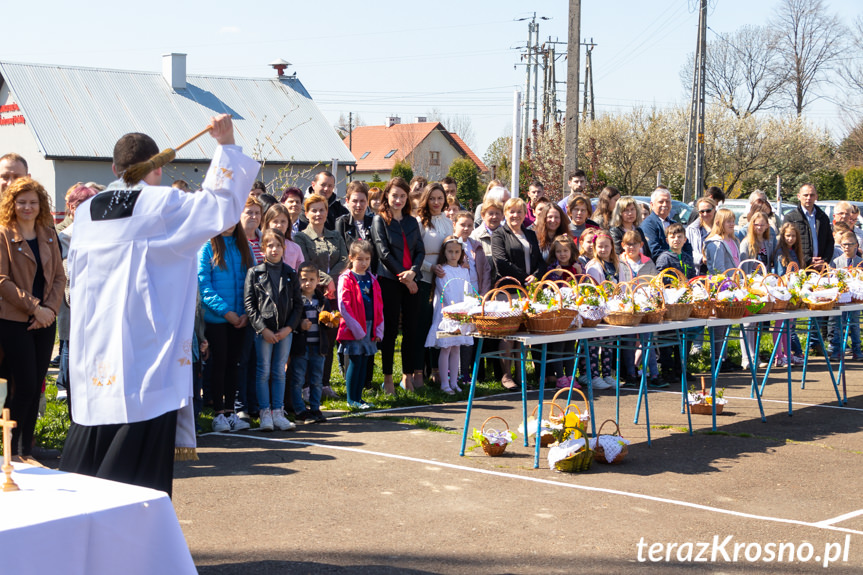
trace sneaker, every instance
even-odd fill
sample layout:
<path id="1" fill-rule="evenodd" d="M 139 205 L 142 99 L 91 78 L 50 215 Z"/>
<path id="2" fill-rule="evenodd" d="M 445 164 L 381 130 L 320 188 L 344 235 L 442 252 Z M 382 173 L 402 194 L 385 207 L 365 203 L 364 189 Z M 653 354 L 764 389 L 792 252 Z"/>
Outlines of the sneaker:
<path id="1" fill-rule="evenodd" d="M 558 389 L 562 389 L 569 388 L 572 378 L 567 376 L 562 376 L 557 379 L 555 387 Z"/>
<path id="2" fill-rule="evenodd" d="M 264 408 L 266 409 L 261 410 L 260 417 L 260 425 L 259 429 L 262 431 L 274 431 L 274 421 L 272 411 L 268 408 Z"/>
<path id="3" fill-rule="evenodd" d="M 295 413 L 295 418 L 294 418 L 297 423 L 312 423 L 313 418 L 310 410 L 304 410 L 298 413 Z"/>
<path id="4" fill-rule="evenodd" d="M 603 378 L 597 376 L 592 379 L 592 385 L 593 389 L 600 390 L 609 389 L 607 388 L 613 387 L 607 383 Z"/>
<path id="5" fill-rule="evenodd" d="M 338 398 L 338 396 L 334 391 L 331 386 L 327 385 L 322 387 L 322 397 L 325 398 L 329 398 L 333 399 Z"/>
<path id="6" fill-rule="evenodd" d="M 863 354 L 859 353 L 855 353 L 854 355 L 853 353 L 852 360 L 855 361 L 863 361 Z"/>
<path id="7" fill-rule="evenodd" d="M 792 366 L 796 366 L 803 365 L 804 363 L 804 358 L 792 354 L 791 358 L 791 362 Z"/>
<path id="8" fill-rule="evenodd" d="M 779 357 L 776 360 L 775 365 L 778 369 L 779 368 L 787 367 L 788 363 L 785 357 Z"/>
<path id="9" fill-rule="evenodd" d="M 769 363 L 766 361 L 759 361 L 758 367 L 761 369 L 764 369 L 768 367 Z"/>
<path id="10" fill-rule="evenodd" d="M 693 345 L 689 353 L 690 356 L 695 356 L 700 355 L 702 351 L 702 347 L 700 346 L 695 346 Z"/>
<path id="11" fill-rule="evenodd" d="M 607 376 L 603 378 L 605 382 L 610 386 L 608 387 L 615 387 L 617 384 L 617 379 L 611 376 Z"/>
<path id="12" fill-rule="evenodd" d="M 320 410 L 312 411 L 312 417 L 310 421 L 307 421 L 307 423 L 322 423 L 327 421 L 327 419 Z"/>
<path id="13" fill-rule="evenodd" d="M 659 389 L 669 387 L 669 384 L 661 379 L 657 375 L 648 379 L 647 385 L 651 388 L 655 388 Z"/>
<path id="14" fill-rule="evenodd" d="M 252 426 L 249 423 L 242 420 L 235 413 L 231 413 L 226 419 L 230 427 L 230 431 L 239 431 L 248 429 Z"/>
<path id="15" fill-rule="evenodd" d="M 579 377 L 577 381 L 583 386 L 587 386 L 591 385 L 591 380 L 587 375 L 583 375 Z"/>
<path id="16" fill-rule="evenodd" d="M 361 402 L 360 406 L 358 407 L 362 410 L 376 409 L 374 405 L 366 402 Z"/>
<path id="17" fill-rule="evenodd" d="M 232 430 L 230 424 L 224 414 L 220 413 L 221 414 L 216 415 L 212 422 L 212 428 L 213 432 L 224 432 Z"/>
<path id="18" fill-rule="evenodd" d="M 275 427 L 277 429 L 281 431 L 288 431 L 296 429 L 296 425 L 288 419 L 285 415 L 284 409 L 277 409 L 272 411 L 272 423 Z"/>
<path id="19" fill-rule="evenodd" d="M 250 422 L 252 418 L 251 418 L 249 413 L 244 409 L 242 409 L 238 411 L 237 410 L 236 414 L 238 418 L 246 422 Z"/>

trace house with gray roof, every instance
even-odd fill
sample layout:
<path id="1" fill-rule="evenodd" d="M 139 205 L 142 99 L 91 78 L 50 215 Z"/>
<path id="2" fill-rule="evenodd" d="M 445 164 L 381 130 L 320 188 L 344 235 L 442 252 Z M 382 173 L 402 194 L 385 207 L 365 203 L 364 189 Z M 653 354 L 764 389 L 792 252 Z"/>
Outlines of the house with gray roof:
<path id="1" fill-rule="evenodd" d="M 344 194 L 346 171 L 357 163 L 332 126 L 326 120 L 296 75 L 284 75 L 286 61 L 273 62 L 276 73 L 272 78 L 241 78 L 222 76 L 186 75 L 186 54 L 164 54 L 161 73 L 4 62 L 0 62 L 0 155 L 15 152 L 27 158 L 31 175 L 51 192 L 58 213 L 64 212 L 64 194 L 74 183 L 94 181 L 105 185 L 115 179 L 111 170 L 112 148 L 119 137 L 128 132 L 143 132 L 153 137 L 161 149 L 176 146 L 204 128 L 212 116 L 225 112 L 233 116 L 237 144 L 264 165 L 259 178 L 277 198 L 289 184 L 305 189 L 318 171 L 331 170 L 337 175 L 337 189 Z M 163 185 L 182 178 L 198 189 L 216 146 L 213 138 L 202 137 L 178 152 L 177 159 L 164 169 Z"/>

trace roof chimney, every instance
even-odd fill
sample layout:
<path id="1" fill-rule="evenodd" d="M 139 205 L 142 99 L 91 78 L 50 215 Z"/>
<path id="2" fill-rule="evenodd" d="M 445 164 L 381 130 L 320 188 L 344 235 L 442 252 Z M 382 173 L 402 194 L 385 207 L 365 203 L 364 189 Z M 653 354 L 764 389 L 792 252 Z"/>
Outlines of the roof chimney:
<path id="1" fill-rule="evenodd" d="M 424 123 L 428 122 L 428 120 L 426 116 L 418 116 L 416 117 L 415 118 L 415 123 Z"/>
<path id="2" fill-rule="evenodd" d="M 396 116 L 391 116 L 387 118 L 387 127 L 390 127 L 401 123 L 401 121 L 400 117 Z"/>
<path id="3" fill-rule="evenodd" d="M 281 78 L 285 76 L 284 72 L 287 67 L 291 66 L 291 63 L 286 61 L 282 59 L 278 59 L 268 64 L 277 71 L 277 77 Z"/>
<path id="4" fill-rule="evenodd" d="M 174 53 L 162 55 L 162 74 L 164 79 L 167 83 L 174 91 L 184 89 L 186 89 L 186 54 Z"/>

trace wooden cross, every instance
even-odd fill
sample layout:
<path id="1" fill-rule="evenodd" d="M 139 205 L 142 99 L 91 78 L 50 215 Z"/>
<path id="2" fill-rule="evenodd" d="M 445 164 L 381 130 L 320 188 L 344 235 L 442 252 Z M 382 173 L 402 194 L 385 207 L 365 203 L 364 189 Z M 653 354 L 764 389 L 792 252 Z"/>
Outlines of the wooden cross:
<path id="1" fill-rule="evenodd" d="M 11 429 L 17 426 L 17 422 L 11 420 L 10 409 L 4 408 L 2 412 L 3 416 L 0 420 L 0 427 L 2 427 L 4 449 L 2 470 L 6 477 L 2 489 L 5 492 L 16 491 L 20 489 L 11 478 L 12 469 L 11 460 L 11 446 L 12 442 L 11 435 Z"/>

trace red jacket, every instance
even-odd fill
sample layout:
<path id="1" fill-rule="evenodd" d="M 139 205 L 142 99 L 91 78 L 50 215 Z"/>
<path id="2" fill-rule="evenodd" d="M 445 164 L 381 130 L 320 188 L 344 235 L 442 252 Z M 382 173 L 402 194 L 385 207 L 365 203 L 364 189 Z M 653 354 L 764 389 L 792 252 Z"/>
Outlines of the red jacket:
<path id="1" fill-rule="evenodd" d="M 360 340 L 366 336 L 366 325 L 365 308 L 358 282 L 350 269 L 339 275 L 337 299 L 339 310 L 342 316 L 337 333 L 337 341 L 343 341 Z M 373 307 L 374 315 L 372 324 L 373 334 L 373 339 L 382 340 L 384 331 L 383 306 L 381 292 L 376 276 L 372 274 Z"/>

